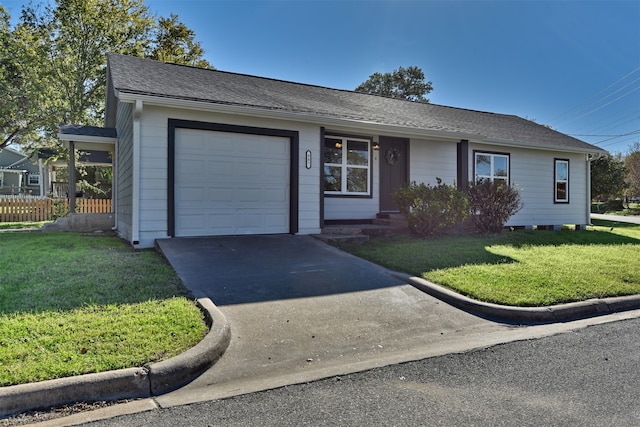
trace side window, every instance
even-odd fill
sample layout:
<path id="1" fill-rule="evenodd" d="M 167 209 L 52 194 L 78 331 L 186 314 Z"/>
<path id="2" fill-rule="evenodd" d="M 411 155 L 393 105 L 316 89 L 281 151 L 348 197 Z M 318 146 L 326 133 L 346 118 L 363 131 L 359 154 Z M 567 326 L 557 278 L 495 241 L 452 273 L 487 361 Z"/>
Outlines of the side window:
<path id="1" fill-rule="evenodd" d="M 474 155 L 475 180 L 488 179 L 493 181 L 500 180 L 509 185 L 509 154 L 501 153 L 495 153 L 475 152 Z"/>
<path id="2" fill-rule="evenodd" d="M 569 203 L 569 160 L 563 159 L 554 159 L 554 202 L 559 203 Z"/>
<path id="3" fill-rule="evenodd" d="M 40 175 L 36 174 L 29 174 L 28 177 L 28 185 L 31 186 L 39 185 L 40 183 Z"/>

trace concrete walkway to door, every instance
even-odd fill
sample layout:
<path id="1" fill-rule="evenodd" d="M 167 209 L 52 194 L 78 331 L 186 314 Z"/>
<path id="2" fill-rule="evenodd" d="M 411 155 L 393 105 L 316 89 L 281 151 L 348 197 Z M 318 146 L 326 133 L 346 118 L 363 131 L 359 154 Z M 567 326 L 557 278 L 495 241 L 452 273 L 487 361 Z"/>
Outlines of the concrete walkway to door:
<path id="1" fill-rule="evenodd" d="M 216 364 L 190 384 L 176 391 L 154 398 L 161 408 L 226 397 L 355 372 L 391 364 L 477 348 L 554 333 L 572 326 L 568 324 L 520 327 L 488 321 L 452 307 L 393 277 L 387 270 L 306 236 L 281 235 L 171 239 L 158 241 L 158 246 L 196 297 L 209 297 L 225 315 L 231 326 L 231 342 L 226 352 Z"/>

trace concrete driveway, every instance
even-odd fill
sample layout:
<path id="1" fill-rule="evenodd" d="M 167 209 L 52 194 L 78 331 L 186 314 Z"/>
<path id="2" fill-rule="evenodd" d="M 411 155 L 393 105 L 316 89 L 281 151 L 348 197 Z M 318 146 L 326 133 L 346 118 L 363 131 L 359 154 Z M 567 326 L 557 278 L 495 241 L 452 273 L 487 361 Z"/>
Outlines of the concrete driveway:
<path id="1" fill-rule="evenodd" d="M 171 239 L 158 241 L 159 247 L 189 289 L 198 297 L 209 297 L 225 315 L 231 326 L 231 343 L 226 352 L 214 366 L 186 387 L 156 398 L 158 404 L 165 407 L 225 397 L 354 372 L 379 366 L 491 345 L 512 340 L 520 328 L 485 320 L 456 309 L 400 281 L 383 268 L 353 256 L 307 236 L 278 235 Z"/>
<path id="2" fill-rule="evenodd" d="M 231 305 L 330 295 L 391 287 L 402 284 L 383 268 L 347 254 L 308 236 L 276 235 L 242 236 L 168 239 L 158 241 L 161 250 L 185 284 L 197 298 L 208 297 L 219 307 Z"/>

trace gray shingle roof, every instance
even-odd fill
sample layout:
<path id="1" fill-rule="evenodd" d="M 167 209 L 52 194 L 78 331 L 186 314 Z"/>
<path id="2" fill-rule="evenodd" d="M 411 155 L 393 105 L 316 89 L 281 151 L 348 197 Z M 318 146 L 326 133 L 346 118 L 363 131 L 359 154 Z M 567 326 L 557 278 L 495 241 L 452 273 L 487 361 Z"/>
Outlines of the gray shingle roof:
<path id="1" fill-rule="evenodd" d="M 460 134 L 462 139 L 467 135 L 474 135 L 487 141 L 543 148 L 557 147 L 574 151 L 597 152 L 603 150 L 595 146 L 517 116 L 476 111 L 430 104 L 419 103 L 348 91 L 234 73 L 203 69 L 114 54 L 109 54 L 109 67 L 113 88 L 122 93 L 145 95 L 218 104 L 250 107 L 286 113 L 301 113 L 314 116 L 405 128 L 425 132 Z"/>
<path id="2" fill-rule="evenodd" d="M 88 136 L 94 137 L 115 138 L 117 137 L 117 133 L 115 128 L 107 128 L 91 126 L 80 125 L 70 124 L 64 124 L 59 127 L 59 133 L 65 135 Z"/>

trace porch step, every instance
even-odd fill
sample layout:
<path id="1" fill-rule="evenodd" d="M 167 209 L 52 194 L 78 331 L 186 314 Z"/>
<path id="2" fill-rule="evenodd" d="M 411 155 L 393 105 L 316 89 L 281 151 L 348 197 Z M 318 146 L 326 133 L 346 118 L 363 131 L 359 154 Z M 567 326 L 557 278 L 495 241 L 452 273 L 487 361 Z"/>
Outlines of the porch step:
<path id="1" fill-rule="evenodd" d="M 391 237 L 408 232 L 406 221 L 404 222 L 393 219 L 379 220 L 388 222 L 386 223 L 377 224 L 375 219 L 373 224 L 362 224 L 328 225 L 323 228 L 322 234 L 312 236 L 326 242 L 338 244 L 342 243 L 357 244 L 366 242 L 371 238 L 378 238 Z"/>
<path id="2" fill-rule="evenodd" d="M 408 223 L 406 219 L 402 214 L 398 213 L 378 213 L 373 221 L 373 224 L 386 226 L 390 227 L 394 229 L 401 230 L 408 229 Z"/>
<path id="3" fill-rule="evenodd" d="M 377 214 L 376 215 L 377 219 L 384 219 L 399 220 L 403 220 L 406 218 L 400 213 L 386 212 L 382 212 Z"/>

